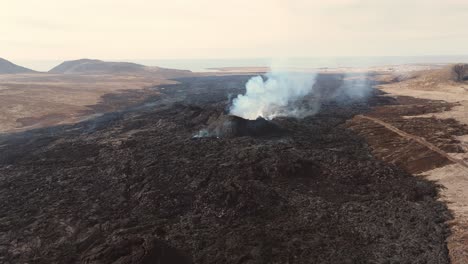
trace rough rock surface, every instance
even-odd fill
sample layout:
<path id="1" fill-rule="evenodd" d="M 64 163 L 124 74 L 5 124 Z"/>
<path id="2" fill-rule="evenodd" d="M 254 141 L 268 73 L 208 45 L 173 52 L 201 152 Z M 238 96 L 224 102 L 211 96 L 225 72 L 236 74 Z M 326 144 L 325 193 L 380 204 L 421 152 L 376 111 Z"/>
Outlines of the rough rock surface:
<path id="1" fill-rule="evenodd" d="M 445 241 L 449 232 L 445 222 L 450 216 L 445 205 L 436 201 L 437 189 L 433 183 L 415 177 L 398 168 L 375 159 L 366 142 L 344 126 L 345 121 L 368 110 L 370 105 L 384 103 L 387 99 L 374 96 L 368 100 L 339 105 L 332 102 L 325 104 L 317 115 L 303 119 L 280 118 L 274 121 L 288 132 L 280 137 L 240 137 L 191 139 L 193 133 L 205 127 L 222 113 L 228 93 L 234 90 L 226 88 L 227 83 L 241 88 L 246 77 L 185 79 L 183 83 L 168 90 L 168 98 L 182 90 L 189 94 L 183 103 L 162 103 L 136 111 L 108 114 L 102 117 L 75 125 L 33 131 L 0 137 L 0 262 L 7 263 L 333 263 L 449 263 Z"/>
<path id="2" fill-rule="evenodd" d="M 286 132 L 274 123 L 263 118 L 259 117 L 255 120 L 250 120 L 240 117 L 232 115 L 220 114 L 218 118 L 211 122 L 208 120 L 209 124 L 206 129 L 200 130 L 195 136 L 196 138 L 207 137 L 227 137 L 225 138 L 233 137 L 250 136 L 254 137 L 271 136 L 278 136 L 283 134 Z"/>

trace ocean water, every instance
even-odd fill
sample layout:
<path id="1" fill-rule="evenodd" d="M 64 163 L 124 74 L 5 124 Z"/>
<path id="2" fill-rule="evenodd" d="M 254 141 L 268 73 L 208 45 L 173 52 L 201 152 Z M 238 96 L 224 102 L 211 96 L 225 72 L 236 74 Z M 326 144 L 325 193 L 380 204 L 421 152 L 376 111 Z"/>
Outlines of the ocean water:
<path id="1" fill-rule="evenodd" d="M 468 55 L 452 55 L 448 56 L 391 56 L 369 57 L 315 57 L 301 58 L 279 59 L 258 58 L 246 59 L 146 59 L 123 59 L 117 61 L 124 61 L 138 63 L 149 66 L 157 66 L 167 68 L 182 69 L 194 71 L 206 71 L 212 68 L 233 67 L 265 67 L 276 66 L 292 68 L 326 68 L 349 67 L 363 67 L 408 64 L 424 64 L 463 63 L 468 63 Z M 22 66 L 30 68 L 39 71 L 48 71 L 64 61 L 56 60 L 19 60 L 13 62 Z"/>

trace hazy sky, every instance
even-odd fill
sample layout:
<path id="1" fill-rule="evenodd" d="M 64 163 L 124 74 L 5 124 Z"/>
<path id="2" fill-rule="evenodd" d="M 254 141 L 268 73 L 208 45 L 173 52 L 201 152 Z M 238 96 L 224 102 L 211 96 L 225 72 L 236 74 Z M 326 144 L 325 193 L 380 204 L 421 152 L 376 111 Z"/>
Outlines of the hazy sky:
<path id="1" fill-rule="evenodd" d="M 0 0 L 0 57 L 14 60 L 95 58 L 106 59 L 236 58 L 265 57 L 396 55 L 444 55 L 468 53 L 468 0 L 257 0 L 49 0 Z"/>

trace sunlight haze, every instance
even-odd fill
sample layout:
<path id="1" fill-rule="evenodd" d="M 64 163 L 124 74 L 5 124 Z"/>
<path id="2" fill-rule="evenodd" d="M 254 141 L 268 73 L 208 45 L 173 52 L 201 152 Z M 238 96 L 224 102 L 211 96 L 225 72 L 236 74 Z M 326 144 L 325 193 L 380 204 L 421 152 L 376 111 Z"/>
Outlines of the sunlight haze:
<path id="1" fill-rule="evenodd" d="M 72 59 L 85 57 L 116 60 L 116 59 L 229 58 L 325 56 L 374 56 L 437 55 L 465 54 L 468 41 L 468 28 L 461 25 L 468 15 L 468 0 L 414 0 L 410 1 L 330 0 L 326 1 L 284 0 L 233 1 L 183 0 L 168 1 L 120 0 L 86 0 L 78 1 L 48 0 L 39 1 L 27 0 L 0 0 L 0 48 L 2 56 L 15 60 Z"/>

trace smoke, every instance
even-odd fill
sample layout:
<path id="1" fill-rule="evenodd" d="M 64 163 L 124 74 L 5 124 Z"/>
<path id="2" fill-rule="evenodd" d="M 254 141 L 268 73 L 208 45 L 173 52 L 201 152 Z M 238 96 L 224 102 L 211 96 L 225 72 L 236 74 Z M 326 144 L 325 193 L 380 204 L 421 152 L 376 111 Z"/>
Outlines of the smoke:
<path id="1" fill-rule="evenodd" d="M 365 74 L 363 75 L 345 76 L 341 90 L 340 88 L 342 94 L 341 99 L 349 100 L 353 101 L 362 99 L 366 99 L 370 94 L 374 83 L 371 79 L 371 74 Z"/>
<path id="2" fill-rule="evenodd" d="M 261 117 L 271 120 L 276 117 L 284 116 L 302 118 L 314 114 L 318 112 L 322 103 L 333 101 L 337 103 L 346 103 L 366 98 L 370 93 L 372 84 L 369 80 L 369 76 L 364 74 L 322 73 L 317 74 L 313 73 L 304 73 L 282 72 L 273 71 L 267 74 L 265 77 L 259 76 L 252 77 L 246 84 L 246 91 L 244 95 L 240 94 L 233 100 L 229 110 L 230 114 L 252 120 Z"/>
<path id="3" fill-rule="evenodd" d="M 271 119 L 278 116 L 302 116 L 305 109 L 300 109 L 292 105 L 306 95 L 312 92 L 314 82 L 315 78 L 315 74 L 296 73 L 286 72 L 272 72 L 265 75 L 266 80 L 261 76 L 252 77 L 246 84 L 246 93 L 238 95 L 232 102 L 230 109 L 230 114 L 235 115 L 252 120 L 258 117 L 262 117 L 266 119 Z"/>

